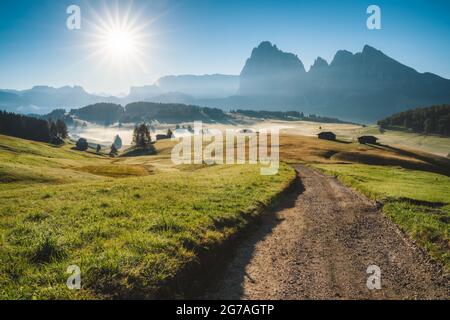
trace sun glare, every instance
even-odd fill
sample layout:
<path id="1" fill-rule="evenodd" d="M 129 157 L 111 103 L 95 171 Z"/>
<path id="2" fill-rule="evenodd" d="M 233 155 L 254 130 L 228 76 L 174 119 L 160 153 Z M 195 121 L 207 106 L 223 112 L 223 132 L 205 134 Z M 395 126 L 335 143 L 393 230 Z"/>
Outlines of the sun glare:
<path id="1" fill-rule="evenodd" d="M 131 17 L 131 8 L 126 9 L 121 12 L 118 8 L 113 12 L 106 7 L 103 14 L 101 14 L 93 10 L 93 18 L 90 22 L 92 28 L 89 36 L 91 40 L 88 46 L 92 47 L 92 51 L 88 59 L 95 57 L 99 60 L 99 66 L 108 65 L 110 70 L 132 71 L 138 68 L 142 71 L 147 72 L 146 63 L 148 59 L 149 45 L 149 34 L 143 32 L 148 28 L 148 23 L 138 24 L 138 16 Z"/>
<path id="2" fill-rule="evenodd" d="M 107 32 L 104 36 L 105 40 L 104 44 L 109 53 L 115 56 L 123 57 L 132 54 L 136 53 L 136 44 L 131 33 L 125 30 L 112 30 Z"/>

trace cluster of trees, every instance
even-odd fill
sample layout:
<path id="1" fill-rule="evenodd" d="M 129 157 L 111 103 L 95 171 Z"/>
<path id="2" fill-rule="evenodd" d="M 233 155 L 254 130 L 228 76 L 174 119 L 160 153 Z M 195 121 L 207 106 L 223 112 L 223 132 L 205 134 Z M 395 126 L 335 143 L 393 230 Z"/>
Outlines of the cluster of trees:
<path id="1" fill-rule="evenodd" d="M 64 121 L 66 125 L 70 126 L 75 124 L 73 118 L 70 114 L 67 113 L 65 109 L 54 109 L 53 111 L 48 114 L 44 115 L 29 115 L 31 116 L 42 119 L 46 120 L 50 120 L 59 119 Z"/>
<path id="2" fill-rule="evenodd" d="M 110 103 L 98 103 L 90 105 L 77 109 L 72 109 L 68 113 L 63 109 L 56 109 L 44 116 L 34 115 L 35 117 L 45 119 L 63 119 L 69 125 L 76 125 L 75 118 L 107 126 L 117 123 L 121 126 L 121 123 L 134 123 L 155 121 L 171 123 L 194 121 L 198 120 L 209 123 L 214 122 L 226 122 L 230 119 L 229 115 L 216 108 L 201 107 L 193 105 L 170 103 L 135 102 L 129 104 L 124 107 L 118 104 Z"/>
<path id="3" fill-rule="evenodd" d="M 180 129 L 184 129 L 190 131 L 188 132 L 194 133 L 194 130 L 192 126 L 190 125 L 184 126 L 186 125 L 181 125 L 177 124 L 175 128 L 176 130 Z"/>
<path id="4" fill-rule="evenodd" d="M 113 143 L 111 146 L 109 155 L 112 157 L 114 157 L 118 155 L 119 151 L 122 147 L 122 140 L 119 135 L 116 135 Z"/>
<path id="5" fill-rule="evenodd" d="M 415 132 L 427 134 L 438 134 L 450 136 L 450 105 L 437 105 L 429 107 L 414 109 L 395 114 L 382 120 L 378 121 L 378 125 L 382 128 L 393 127 L 403 127 L 414 131 Z"/>
<path id="6" fill-rule="evenodd" d="M 155 120 L 160 122 L 173 123 L 196 121 L 211 122 L 225 122 L 229 120 L 229 116 L 219 109 L 195 106 L 196 105 L 190 105 L 171 103 L 136 102 L 127 105 L 123 116 L 121 120 L 123 122 L 136 122 L 145 121 L 147 122 Z"/>
<path id="7" fill-rule="evenodd" d="M 347 123 L 347 122 L 334 118 L 318 116 L 319 115 L 311 114 L 307 115 L 302 112 L 294 111 L 285 111 L 287 112 L 279 111 L 266 111 L 244 110 L 239 109 L 237 110 L 231 110 L 230 112 L 235 114 L 239 114 L 250 117 L 261 119 L 269 119 L 291 121 L 295 121 L 299 120 L 315 122 L 332 123 Z"/>
<path id="8" fill-rule="evenodd" d="M 4 111 L 0 111 L 0 133 L 3 134 L 25 139 L 56 144 L 61 144 L 68 136 L 68 130 L 66 124 L 60 119 L 53 121 L 52 119 L 48 120 L 40 119 L 32 117 L 11 113 Z"/>
<path id="9" fill-rule="evenodd" d="M 151 146 L 151 137 L 149 128 L 145 123 L 141 123 L 143 124 L 136 125 L 134 129 L 133 136 L 133 143 L 136 147 L 145 149 Z"/>
<path id="10" fill-rule="evenodd" d="M 108 126 L 117 122 L 120 120 L 124 113 L 124 109 L 121 105 L 110 103 L 96 103 L 98 104 L 89 105 L 79 109 L 73 109 L 70 111 L 70 115 L 73 115 L 81 119 L 103 125 Z"/>

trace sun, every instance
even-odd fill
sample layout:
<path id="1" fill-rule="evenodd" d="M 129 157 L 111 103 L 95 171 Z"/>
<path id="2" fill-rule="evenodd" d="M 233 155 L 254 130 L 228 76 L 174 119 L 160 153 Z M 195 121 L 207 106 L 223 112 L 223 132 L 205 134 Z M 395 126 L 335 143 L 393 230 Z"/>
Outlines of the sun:
<path id="1" fill-rule="evenodd" d="M 132 32 L 128 30 L 124 29 L 113 29 L 105 32 L 102 36 L 103 40 L 104 40 L 103 44 L 104 48 L 110 55 L 118 57 L 126 57 L 137 53 L 138 44 Z"/>
<path id="2" fill-rule="evenodd" d="M 144 23 L 139 23 L 136 16 L 132 16 L 129 8 L 122 12 L 119 8 L 112 12 L 107 6 L 102 15 L 94 10 L 92 11 L 93 19 L 89 21 L 90 27 L 88 47 L 91 49 L 91 54 L 85 59 L 98 58 L 98 66 L 101 67 L 106 65 L 110 71 L 131 71 L 139 69 L 147 73 L 146 61 L 148 60 L 148 53 L 151 48 L 148 31 L 148 22 Z"/>

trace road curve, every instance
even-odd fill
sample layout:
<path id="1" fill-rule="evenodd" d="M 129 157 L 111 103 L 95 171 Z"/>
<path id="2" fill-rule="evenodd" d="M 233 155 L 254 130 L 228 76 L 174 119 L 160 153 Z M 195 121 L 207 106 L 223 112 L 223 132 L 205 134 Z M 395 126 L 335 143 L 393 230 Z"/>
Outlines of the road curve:
<path id="1" fill-rule="evenodd" d="M 239 244 L 233 257 L 214 285 L 209 288 L 205 298 L 215 299 L 450 299 L 450 281 L 448 275 L 443 275 L 441 269 L 399 231 L 397 227 L 380 212 L 373 203 L 343 185 L 335 179 L 324 175 L 306 166 L 295 166 L 301 182 L 297 188 L 286 201 L 287 205 L 279 209 L 272 215 L 265 216 L 260 224 Z M 381 273 L 381 289 L 368 290 L 367 281 L 369 275 L 366 268 L 371 265 L 379 266 Z"/>

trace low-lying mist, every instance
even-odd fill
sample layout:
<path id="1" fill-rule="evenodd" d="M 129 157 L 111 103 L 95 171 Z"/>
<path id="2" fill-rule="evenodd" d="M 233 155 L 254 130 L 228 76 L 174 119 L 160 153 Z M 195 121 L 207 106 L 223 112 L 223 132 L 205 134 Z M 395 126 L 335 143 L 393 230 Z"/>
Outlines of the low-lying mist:
<path id="1" fill-rule="evenodd" d="M 72 139 L 76 140 L 79 138 L 85 138 L 90 143 L 99 144 L 107 146 L 111 145 L 117 135 L 119 135 L 124 146 L 128 146 L 132 144 L 134 124 L 123 124 L 120 126 L 116 125 L 110 126 L 103 126 L 92 123 L 85 122 L 85 125 L 79 125 L 75 127 L 69 127 L 69 134 Z M 169 127 L 171 128 L 175 137 L 179 137 L 191 134 L 187 129 L 174 129 L 175 125 L 171 126 L 163 126 L 151 132 L 152 140 L 154 140 L 157 134 L 166 134 Z"/>
<path id="2" fill-rule="evenodd" d="M 69 128 L 69 133 L 70 137 L 74 139 L 83 138 L 87 139 L 89 143 L 95 143 L 103 145 L 111 145 L 113 142 L 116 135 L 119 135 L 122 140 L 123 145 L 131 145 L 134 126 L 130 125 L 116 126 L 112 126 L 106 127 L 90 123 L 85 126 L 81 126 L 73 127 Z"/>

